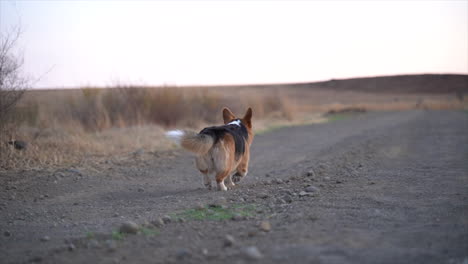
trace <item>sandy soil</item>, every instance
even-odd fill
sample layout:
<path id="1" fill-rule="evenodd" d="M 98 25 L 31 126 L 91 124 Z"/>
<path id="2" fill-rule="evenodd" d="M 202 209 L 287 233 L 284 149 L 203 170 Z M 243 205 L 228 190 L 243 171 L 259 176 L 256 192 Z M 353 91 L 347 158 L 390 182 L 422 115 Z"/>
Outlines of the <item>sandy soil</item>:
<path id="1" fill-rule="evenodd" d="M 191 156 L 181 150 L 166 152 L 134 152 L 125 159 L 110 158 L 92 167 L 36 170 L 8 172 L 0 175 L 0 263 L 294 263 L 468 263 L 468 113 L 461 111 L 420 111 L 368 113 L 324 124 L 279 129 L 256 137 L 253 144 L 250 173 L 238 186 L 227 192 L 209 191 L 204 189 Z M 119 233 L 120 226 L 127 221 L 135 221 L 137 234 Z"/>

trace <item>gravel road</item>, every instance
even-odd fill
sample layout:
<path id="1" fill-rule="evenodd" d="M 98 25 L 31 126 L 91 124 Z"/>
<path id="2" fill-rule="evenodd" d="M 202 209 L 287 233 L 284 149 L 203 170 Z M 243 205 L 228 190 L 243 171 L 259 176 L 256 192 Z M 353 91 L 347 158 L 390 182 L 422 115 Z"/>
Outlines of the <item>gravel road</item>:
<path id="1" fill-rule="evenodd" d="M 227 192 L 209 191 L 204 189 L 191 156 L 182 150 L 163 152 L 134 152 L 123 157 L 109 157 L 89 165 L 73 168 L 31 170 L 0 173 L 0 263 L 286 263 L 468 263 L 468 111 L 424 111 L 372 112 L 322 124 L 284 128 L 255 137 L 249 174 L 238 186 Z M 136 224 L 135 228 L 128 226 L 119 233 L 120 225 L 130 221 Z"/>

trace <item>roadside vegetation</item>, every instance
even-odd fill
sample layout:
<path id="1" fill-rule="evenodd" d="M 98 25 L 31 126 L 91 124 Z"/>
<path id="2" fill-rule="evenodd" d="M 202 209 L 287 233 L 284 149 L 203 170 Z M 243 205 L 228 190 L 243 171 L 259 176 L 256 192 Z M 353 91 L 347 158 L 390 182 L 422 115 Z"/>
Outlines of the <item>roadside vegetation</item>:
<path id="1" fill-rule="evenodd" d="M 239 115 L 243 115 L 248 106 L 254 109 L 254 130 L 259 135 L 287 126 L 302 125 L 341 119 L 343 115 L 368 111 L 387 111 L 417 109 L 468 109 L 468 101 L 465 97 L 452 93 L 391 93 L 391 91 L 374 93 L 333 88 L 298 85 L 231 86 L 209 87 L 142 87 L 120 85 L 113 87 L 101 88 L 87 87 L 76 89 L 50 90 L 23 90 L 21 98 L 9 111 L 8 128 L 2 132 L 0 170 L 41 168 L 50 167 L 86 166 L 88 162 L 97 162 L 101 158 L 110 156 L 128 158 L 134 158 L 134 153 L 156 153 L 176 147 L 163 137 L 164 131 L 173 128 L 182 128 L 198 130 L 208 125 L 218 125 L 222 123 L 221 110 L 225 105 Z M 23 149 L 8 143 L 13 140 L 26 142 L 28 146 Z"/>

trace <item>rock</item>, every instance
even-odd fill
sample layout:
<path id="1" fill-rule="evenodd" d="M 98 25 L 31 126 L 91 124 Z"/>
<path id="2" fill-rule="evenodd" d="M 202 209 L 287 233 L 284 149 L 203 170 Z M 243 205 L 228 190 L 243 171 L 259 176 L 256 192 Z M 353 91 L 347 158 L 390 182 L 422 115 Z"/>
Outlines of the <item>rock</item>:
<path id="1" fill-rule="evenodd" d="M 204 204 L 200 203 L 198 203 L 195 205 L 195 209 L 198 210 L 204 210 L 205 208 Z"/>
<path id="2" fill-rule="evenodd" d="M 277 198 L 279 199 L 276 199 L 276 203 L 279 204 L 284 204 L 287 202 L 283 199 L 281 198 Z"/>
<path id="3" fill-rule="evenodd" d="M 225 197 L 219 197 L 217 200 L 212 202 L 208 204 L 208 206 L 213 208 L 214 207 L 226 208 L 227 200 Z"/>
<path id="4" fill-rule="evenodd" d="M 300 197 L 306 196 L 309 194 L 307 192 L 303 191 L 302 190 L 299 194 Z"/>
<path id="5" fill-rule="evenodd" d="M 324 180 L 328 180 L 327 181 L 331 179 L 330 177 L 326 176 L 325 175 Z"/>
<path id="6" fill-rule="evenodd" d="M 257 231 L 252 231 L 254 230 L 247 232 L 247 236 L 249 237 L 253 237 L 257 235 Z"/>
<path id="7" fill-rule="evenodd" d="M 266 221 L 262 221 L 260 224 L 260 229 L 265 232 L 269 232 L 271 230 L 271 226 L 270 222 Z"/>
<path id="8" fill-rule="evenodd" d="M 287 203 L 292 203 L 292 201 L 293 201 L 291 196 L 289 195 L 285 195 L 281 198 Z"/>
<path id="9" fill-rule="evenodd" d="M 165 214 L 162 218 L 163 223 L 166 224 L 170 223 L 172 220 L 172 218 L 170 216 L 166 215 Z"/>
<path id="10" fill-rule="evenodd" d="M 235 213 L 232 217 L 231 219 L 235 221 L 239 221 L 247 219 L 246 218 L 246 217 L 237 213 Z"/>
<path id="11" fill-rule="evenodd" d="M 138 232 L 139 228 L 139 227 L 135 222 L 131 221 L 127 221 L 120 226 L 119 231 L 122 233 L 132 234 L 136 234 Z"/>
<path id="12" fill-rule="evenodd" d="M 260 251 L 259 251 L 257 247 L 253 246 L 251 246 L 243 249 L 242 251 L 245 257 L 252 260 L 258 260 L 263 258 L 263 256 Z"/>
<path id="13" fill-rule="evenodd" d="M 160 227 L 164 225 L 164 222 L 162 218 L 157 218 L 156 220 L 150 221 L 152 222 L 150 223 L 156 227 Z"/>
<path id="14" fill-rule="evenodd" d="M 183 259 L 187 258 L 191 256 L 191 252 L 187 249 L 186 248 L 182 248 L 178 250 L 177 250 L 176 254 L 176 258 L 180 260 Z"/>
<path id="15" fill-rule="evenodd" d="M 4 231 L 4 236 L 9 237 L 11 236 L 11 233 L 8 231 Z"/>
<path id="16" fill-rule="evenodd" d="M 137 191 L 140 192 L 144 192 L 144 189 L 142 188 L 138 188 Z"/>
<path id="17" fill-rule="evenodd" d="M 74 174 L 82 175 L 81 171 L 77 169 L 71 168 L 66 171 L 68 172 Z"/>
<path id="18" fill-rule="evenodd" d="M 48 236 L 44 236 L 40 238 L 40 241 L 45 242 L 49 241 L 50 239 L 50 237 Z"/>
<path id="19" fill-rule="evenodd" d="M 343 182 L 340 180 L 336 180 L 336 184 L 341 184 Z"/>
<path id="20" fill-rule="evenodd" d="M 70 251 L 74 251 L 76 248 L 76 246 L 72 243 L 71 243 L 67 245 L 67 250 Z"/>
<path id="21" fill-rule="evenodd" d="M 224 244 L 223 242 L 224 247 L 229 247 L 234 245 L 235 241 L 234 237 L 228 234 L 227 234 L 224 239 Z"/>
<path id="22" fill-rule="evenodd" d="M 266 193 L 260 193 L 259 195 L 258 193 L 258 198 L 265 199 L 269 197 L 270 196 Z"/>
<path id="23" fill-rule="evenodd" d="M 305 188 L 305 191 L 310 193 L 314 193 L 319 192 L 319 188 L 318 188 L 314 186 L 309 186 Z"/>
<path id="24" fill-rule="evenodd" d="M 278 178 L 273 181 L 277 184 L 283 184 L 283 180 Z"/>
<path id="25" fill-rule="evenodd" d="M 306 176 L 311 177 L 315 177 L 316 176 L 314 170 L 309 170 L 306 174 Z"/>

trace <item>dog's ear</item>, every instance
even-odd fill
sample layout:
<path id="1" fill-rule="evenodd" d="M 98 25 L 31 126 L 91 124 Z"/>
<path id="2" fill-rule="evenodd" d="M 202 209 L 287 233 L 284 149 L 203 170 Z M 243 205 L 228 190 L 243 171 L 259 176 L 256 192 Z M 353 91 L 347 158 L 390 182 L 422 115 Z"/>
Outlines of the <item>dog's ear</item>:
<path id="1" fill-rule="evenodd" d="M 226 124 L 230 122 L 234 119 L 236 118 L 232 112 L 226 107 L 224 107 L 223 110 L 223 116 L 224 124 Z"/>
<path id="2" fill-rule="evenodd" d="M 252 118 L 252 109 L 249 107 L 243 119 L 249 128 L 253 127 L 252 126 L 251 120 Z"/>

